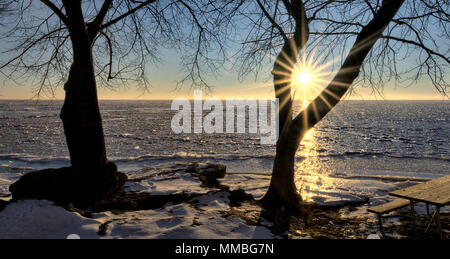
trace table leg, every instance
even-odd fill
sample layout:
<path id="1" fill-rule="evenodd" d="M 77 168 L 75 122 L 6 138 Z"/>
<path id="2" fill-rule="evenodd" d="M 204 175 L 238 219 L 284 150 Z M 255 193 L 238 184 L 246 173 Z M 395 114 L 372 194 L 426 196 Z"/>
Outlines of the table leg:
<path id="1" fill-rule="evenodd" d="M 434 222 L 436 220 L 438 227 L 441 239 L 443 238 L 443 234 L 442 229 L 440 218 L 440 206 L 436 206 L 436 208 L 435 212 L 434 212 L 432 217 L 426 228 L 425 233 L 427 233 Z"/>
<path id="2" fill-rule="evenodd" d="M 382 215 L 380 214 L 378 214 L 379 225 L 379 229 L 382 235 L 385 236 L 382 224 L 383 224 L 382 217 Z"/>
<path id="3" fill-rule="evenodd" d="M 414 204 L 413 200 L 410 200 L 411 215 L 411 219 L 413 224 L 413 227 L 414 235 L 416 235 L 416 224 L 415 215 Z"/>
<path id="4" fill-rule="evenodd" d="M 438 206 L 436 206 L 436 210 L 437 214 L 436 219 L 438 226 L 441 240 L 442 238 L 443 240 L 443 235 L 441 223 L 440 218 L 440 207 Z"/>
<path id="5" fill-rule="evenodd" d="M 436 218 L 438 212 L 437 208 L 436 210 L 433 214 L 426 228 L 425 232 L 426 234 L 429 230 L 429 229 L 433 223 Z"/>

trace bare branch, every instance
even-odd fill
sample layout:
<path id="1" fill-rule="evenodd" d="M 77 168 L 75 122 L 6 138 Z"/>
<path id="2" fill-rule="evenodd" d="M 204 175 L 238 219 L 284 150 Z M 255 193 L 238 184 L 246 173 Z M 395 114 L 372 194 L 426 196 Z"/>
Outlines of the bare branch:
<path id="1" fill-rule="evenodd" d="M 102 30 L 118 22 L 139 10 L 147 5 L 155 2 L 157 0 L 148 0 L 141 3 L 137 6 L 129 10 L 118 17 L 105 23 L 100 26 L 100 30 Z"/>
<path id="2" fill-rule="evenodd" d="M 39 0 L 51 9 L 59 18 L 67 27 L 68 21 L 66 15 L 53 3 L 49 0 Z"/>
<path id="3" fill-rule="evenodd" d="M 417 42 L 410 40 L 393 36 L 389 35 L 388 35 L 380 37 L 382 38 L 395 40 L 400 42 L 412 45 L 419 47 L 426 51 L 428 54 L 437 56 L 441 58 L 446 61 L 449 65 L 450 63 L 450 59 L 442 54 L 435 51 L 425 46 L 423 42 Z"/>
<path id="4" fill-rule="evenodd" d="M 113 0 L 104 0 L 103 4 L 100 10 L 95 18 L 92 22 L 88 23 L 88 30 L 90 31 L 89 35 L 90 33 L 91 38 L 96 35 L 100 28 L 100 26 L 103 22 L 110 7 L 111 7 Z"/>
<path id="5" fill-rule="evenodd" d="M 270 21 L 273 27 L 277 28 L 277 29 L 283 38 L 287 43 L 288 39 L 288 38 L 283 30 L 279 24 L 274 21 L 274 20 L 271 16 L 267 11 L 264 6 L 261 2 L 260 0 L 256 0 L 256 1 L 261 9 L 266 18 Z"/>

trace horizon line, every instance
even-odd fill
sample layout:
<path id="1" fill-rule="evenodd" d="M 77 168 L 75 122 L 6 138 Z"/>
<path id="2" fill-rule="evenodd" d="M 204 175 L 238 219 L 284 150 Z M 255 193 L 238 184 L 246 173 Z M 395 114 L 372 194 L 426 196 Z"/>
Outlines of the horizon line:
<path id="1" fill-rule="evenodd" d="M 340 101 L 450 101 L 447 97 L 442 99 L 344 99 Z M 177 97 L 170 99 L 163 98 L 147 99 L 123 99 L 103 98 L 99 98 L 98 101 L 171 101 L 177 99 L 181 99 L 194 100 L 194 98 L 187 98 Z M 28 99 L 20 98 L 0 98 L 0 101 L 64 101 L 64 99 L 50 98 L 41 99 L 27 98 Z M 227 97 L 225 98 L 202 98 L 202 100 L 215 99 L 223 100 L 230 99 L 240 99 L 244 100 L 249 99 L 257 99 L 255 100 L 264 99 L 274 99 L 272 98 L 241 98 Z M 314 100 L 308 100 L 294 99 L 294 101 L 306 101 L 310 102 Z"/>

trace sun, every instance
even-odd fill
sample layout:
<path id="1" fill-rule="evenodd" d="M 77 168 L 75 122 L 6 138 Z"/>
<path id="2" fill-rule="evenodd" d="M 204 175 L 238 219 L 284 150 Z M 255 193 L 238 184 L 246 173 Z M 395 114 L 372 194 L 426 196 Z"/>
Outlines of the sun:
<path id="1" fill-rule="evenodd" d="M 330 57 L 328 52 L 318 48 L 317 45 L 307 48 L 300 49 L 294 61 L 286 55 L 287 59 L 286 62 L 273 58 L 282 68 L 280 71 L 271 71 L 275 74 L 281 75 L 280 80 L 274 83 L 286 84 L 285 89 L 289 89 L 292 100 L 311 101 L 322 96 L 320 95 L 332 81 L 335 74 L 334 68 L 338 61 L 339 63 L 341 58 Z"/>
<path id="2" fill-rule="evenodd" d="M 297 78 L 298 82 L 304 86 L 306 86 L 310 83 L 312 82 L 313 76 L 311 72 L 305 70 L 298 72 Z"/>
<path id="3" fill-rule="evenodd" d="M 321 89 L 321 74 L 312 67 L 308 67 L 303 63 L 299 63 L 294 69 L 291 78 L 291 83 L 293 87 L 293 95 L 294 99 L 309 100 L 313 99 L 318 93 Z"/>
<path id="4" fill-rule="evenodd" d="M 320 60 L 314 60 L 314 57 L 310 57 L 309 59 L 304 58 L 303 60 L 299 58 L 293 68 L 292 67 L 291 82 L 293 91 L 292 93 L 294 99 L 307 100 L 312 100 L 320 94 L 324 87 L 329 82 L 327 78 L 329 75 L 329 71 L 326 71 L 326 66 L 320 64 Z"/>

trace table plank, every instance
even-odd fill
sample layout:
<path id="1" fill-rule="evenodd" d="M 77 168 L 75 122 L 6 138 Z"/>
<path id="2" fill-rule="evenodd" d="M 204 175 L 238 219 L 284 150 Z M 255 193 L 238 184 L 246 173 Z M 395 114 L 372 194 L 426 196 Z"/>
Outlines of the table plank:
<path id="1" fill-rule="evenodd" d="M 443 185 L 441 187 L 426 191 L 418 192 L 407 196 L 411 199 L 431 203 L 437 205 L 444 206 L 450 204 L 450 185 Z"/>
<path id="2" fill-rule="evenodd" d="M 424 183 L 415 185 L 410 187 L 394 191 L 388 194 L 393 196 L 420 201 L 442 206 L 449 205 L 450 203 L 450 175 L 429 181 Z"/>
<path id="3" fill-rule="evenodd" d="M 423 183 L 412 186 L 402 189 L 391 192 L 392 194 L 405 195 L 409 195 L 417 192 L 420 191 L 431 189 L 434 187 L 444 184 L 450 184 L 450 175 L 447 175 L 447 176 L 439 178 Z"/>
<path id="4" fill-rule="evenodd" d="M 410 201 L 406 199 L 394 199 L 396 200 L 386 203 L 376 206 L 368 208 L 367 211 L 375 213 L 380 214 L 388 213 L 392 211 L 406 206 L 410 204 Z"/>

